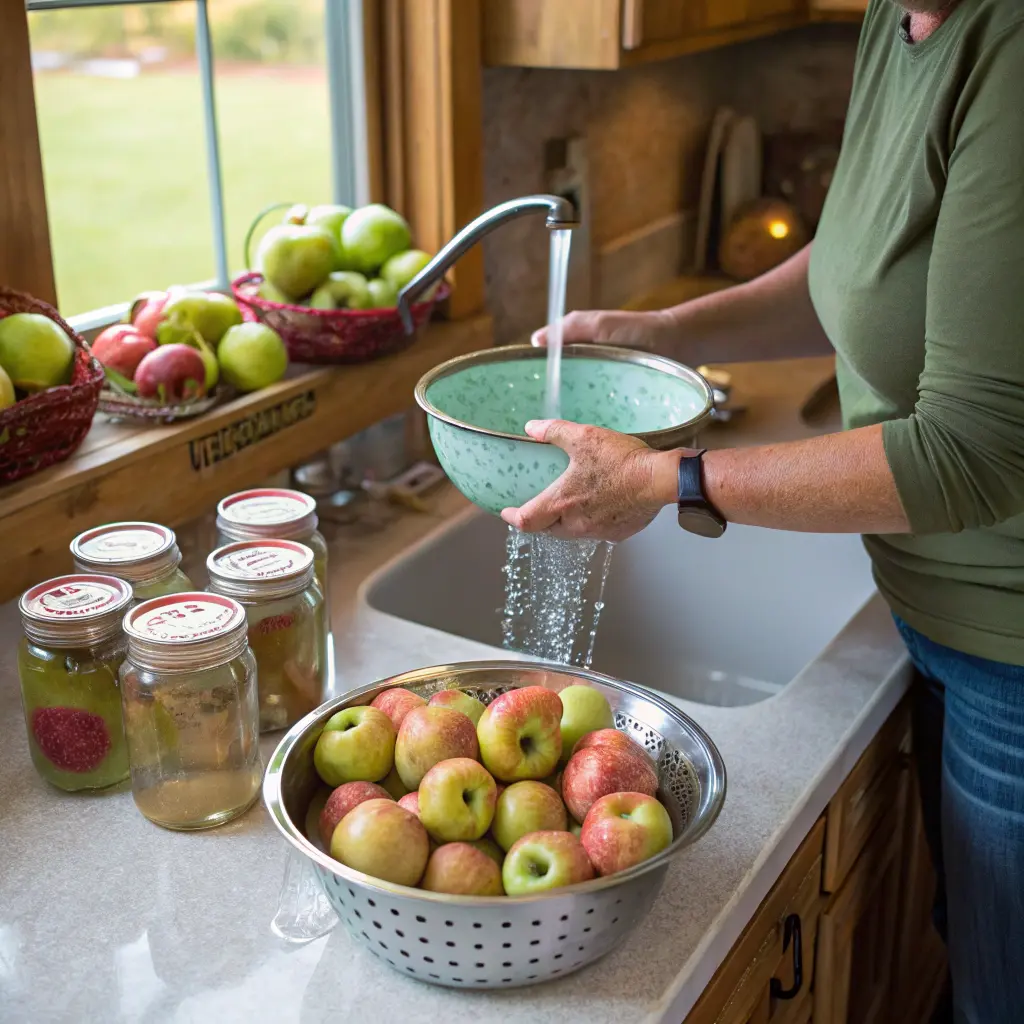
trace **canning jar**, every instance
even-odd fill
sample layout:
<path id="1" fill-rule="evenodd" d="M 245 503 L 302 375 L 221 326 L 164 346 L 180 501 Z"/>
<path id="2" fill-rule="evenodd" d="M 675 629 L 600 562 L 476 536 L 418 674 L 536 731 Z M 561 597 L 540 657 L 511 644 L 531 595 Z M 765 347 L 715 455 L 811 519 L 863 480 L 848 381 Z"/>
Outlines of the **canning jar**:
<path id="1" fill-rule="evenodd" d="M 174 532 L 165 526 L 143 522 L 120 522 L 106 525 L 83 532 L 71 542 L 71 552 L 77 569 L 82 572 L 95 572 L 111 574 L 127 581 L 132 587 L 136 603 L 155 597 L 195 590 L 193 584 L 180 568 L 181 556 Z"/>
<path id="2" fill-rule="evenodd" d="M 78 574 L 55 578 L 29 589 L 18 602 L 25 634 L 18 649 L 18 668 L 31 757 L 40 777 L 65 791 L 106 788 L 128 778 L 128 761 L 123 732 L 118 676 L 125 650 L 121 622 L 133 598 L 130 586 L 119 578 L 97 574 Z"/>
<path id="3" fill-rule="evenodd" d="M 313 551 L 299 542 L 283 540 L 265 540 L 230 544 L 212 552 L 207 561 L 210 591 L 234 598 L 246 608 L 249 642 L 259 669 L 260 731 L 273 731 L 289 727 L 322 703 L 327 675 L 327 640 L 322 617 L 323 596 L 315 577 Z"/>
<path id="4" fill-rule="evenodd" d="M 217 523 L 218 547 L 232 542 L 277 539 L 298 541 L 311 549 L 314 556 L 315 573 L 323 596 L 323 614 L 326 633 L 331 633 L 328 579 L 328 550 L 326 540 L 318 530 L 318 519 L 315 499 L 299 490 L 263 488 L 240 492 L 223 499 L 218 506 Z"/>
<path id="5" fill-rule="evenodd" d="M 243 813 L 256 800 L 263 770 L 258 743 L 258 703 L 256 665 L 248 648 L 245 612 L 238 603 L 226 597 L 198 591 L 146 600 L 128 612 L 123 622 L 129 650 L 121 671 L 121 693 L 134 799 L 139 810 L 152 821 L 170 829 L 191 830 L 217 826 Z"/>

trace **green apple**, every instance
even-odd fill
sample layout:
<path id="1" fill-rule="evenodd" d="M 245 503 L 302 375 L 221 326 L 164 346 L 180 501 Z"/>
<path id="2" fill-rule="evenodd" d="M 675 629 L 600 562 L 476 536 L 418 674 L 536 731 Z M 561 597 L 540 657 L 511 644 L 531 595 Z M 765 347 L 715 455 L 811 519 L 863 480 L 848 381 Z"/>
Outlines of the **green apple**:
<path id="1" fill-rule="evenodd" d="M 599 730 L 614 727 L 614 716 L 609 703 L 603 694 L 593 687 L 585 685 L 571 685 L 558 692 L 563 706 L 561 722 L 562 748 L 562 760 L 568 760 L 577 742 L 586 734 Z"/>
<path id="2" fill-rule="evenodd" d="M 339 257 L 338 246 L 330 233 L 322 228 L 305 225 L 283 224 L 269 229 L 260 241 L 256 258 L 257 268 L 274 287 L 292 299 L 298 299 L 309 294 L 321 284 L 337 264 Z"/>
<path id="3" fill-rule="evenodd" d="M 367 308 L 372 304 L 367 280 L 363 275 L 353 271 L 333 271 L 327 278 L 313 293 L 308 303 L 312 308 L 327 309 L 345 308 L 360 309 Z"/>
<path id="4" fill-rule="evenodd" d="M 344 252 L 341 236 L 342 227 L 345 221 L 352 212 L 351 208 L 341 205 L 325 205 L 310 207 L 305 220 L 305 224 L 322 228 L 330 233 L 338 245 L 338 258 L 335 269 L 340 270 L 351 269 L 351 265 Z"/>
<path id="5" fill-rule="evenodd" d="M 374 783 L 363 781 L 354 781 L 343 784 L 334 789 L 328 798 L 318 818 L 318 830 L 325 849 L 329 849 L 332 836 L 337 824 L 353 809 L 361 803 L 371 799 L 391 799 L 390 795 L 380 786 Z"/>
<path id="6" fill-rule="evenodd" d="M 27 392 L 35 392 L 66 383 L 70 380 L 75 356 L 75 345 L 61 327 L 47 317 L 39 314 L 19 313 L 0 319 L 0 366 L 6 373 L 14 387 Z"/>
<path id="7" fill-rule="evenodd" d="M 507 851 L 523 836 L 535 831 L 566 831 L 568 827 L 568 816 L 561 798 L 550 786 L 538 781 L 521 781 L 508 786 L 497 800 L 491 831 L 499 846 Z"/>
<path id="8" fill-rule="evenodd" d="M 487 837 L 468 842 L 470 845 L 483 852 L 493 860 L 500 868 L 504 859 L 504 851 L 491 839 Z"/>
<path id="9" fill-rule="evenodd" d="M 570 819 L 569 826 L 569 830 L 574 836 L 580 837 L 582 832 L 582 824 L 578 822 L 574 819 Z"/>
<path id="10" fill-rule="evenodd" d="M 449 689 L 433 694 L 428 702 L 432 706 L 445 706 L 461 712 L 471 719 L 476 726 L 485 710 L 485 706 L 482 702 L 461 690 Z"/>
<path id="11" fill-rule="evenodd" d="M 262 323 L 248 322 L 231 328 L 223 337 L 217 351 L 217 357 L 225 380 L 240 391 L 250 392 L 269 386 L 282 378 L 287 370 L 288 360 L 287 351 L 281 338 L 276 331 Z"/>
<path id="12" fill-rule="evenodd" d="M 462 895 L 489 896 L 500 896 L 504 894 L 500 867 L 485 853 L 470 843 L 462 842 L 453 842 L 438 847 L 430 856 L 420 887 L 428 891 Z"/>
<path id="13" fill-rule="evenodd" d="M 218 382 L 220 371 L 219 364 L 217 358 L 212 351 L 206 344 L 196 347 L 205 366 L 205 378 L 204 385 L 207 394 L 210 394 Z"/>
<path id="14" fill-rule="evenodd" d="M 384 308 L 396 308 L 398 301 L 398 293 L 392 284 L 381 278 L 373 278 L 368 282 L 369 308 L 379 309 Z"/>
<path id="15" fill-rule="evenodd" d="M 171 297 L 163 308 L 161 319 L 156 329 L 156 340 L 161 344 L 178 343 L 193 344 L 193 332 L 197 331 L 208 344 L 216 346 L 229 328 L 242 323 L 242 315 L 236 303 L 228 296 L 215 292 L 187 292 Z"/>
<path id="16" fill-rule="evenodd" d="M 353 211 L 344 222 L 341 229 L 341 242 L 346 257 L 352 267 L 367 274 L 372 274 L 391 257 L 409 248 L 411 237 L 409 225 L 401 215 L 381 204 L 372 204 Z"/>
<path id="17" fill-rule="evenodd" d="M 395 731 L 390 719 L 382 712 L 369 706 L 353 706 L 339 711 L 328 720 L 317 742 L 314 752 L 314 766 L 324 782 L 335 787 L 351 781 L 377 782 L 387 776 L 393 765 L 395 745 Z"/>
<path id="18" fill-rule="evenodd" d="M 545 778 L 555 770 L 561 753 L 561 732 L 562 702 L 555 692 L 538 685 L 511 690 L 497 697 L 486 709 L 480 719 L 477 728 L 482 761 L 496 779 L 505 782 Z"/>
<path id="19" fill-rule="evenodd" d="M 505 892 L 510 896 L 529 895 L 590 880 L 594 877 L 594 869 L 580 840 L 569 831 L 540 831 L 528 834 L 519 839 L 508 852 L 502 865 L 502 876 Z"/>
<path id="20" fill-rule="evenodd" d="M 419 815 L 430 836 L 440 842 L 450 842 L 480 839 L 490 826 L 495 810 L 496 786 L 492 777 L 479 762 L 467 757 L 458 757 L 439 762 L 426 772 L 418 788 Z"/>
<path id="21" fill-rule="evenodd" d="M 410 793 L 409 788 L 405 786 L 398 773 L 396 768 L 392 767 L 390 771 L 380 783 L 381 787 L 396 801 Z"/>
<path id="22" fill-rule="evenodd" d="M 469 758 L 475 760 L 479 753 L 477 735 L 472 722 L 467 716 L 450 708 L 425 706 L 413 709 L 405 717 L 399 730 L 395 750 L 395 766 L 403 783 L 410 791 L 418 788 L 422 779 L 435 764 L 453 758 Z"/>
<path id="23" fill-rule="evenodd" d="M 16 397 L 14 387 L 9 376 L 4 369 L 0 366 L 0 410 L 7 408 L 15 403 Z"/>
<path id="24" fill-rule="evenodd" d="M 631 792 L 616 792 L 603 797 L 594 803 L 588 812 L 582 826 L 581 842 L 598 874 L 604 876 L 623 871 L 654 856 L 669 846 L 673 838 L 672 824 L 666 808 L 653 796 Z"/>
<path id="25" fill-rule="evenodd" d="M 390 799 L 372 799 L 361 803 L 342 818 L 331 837 L 330 855 L 352 869 L 395 884 L 414 886 L 421 880 L 429 855 L 429 840 L 425 830 L 417 817 Z"/>
<path id="26" fill-rule="evenodd" d="M 300 225 L 305 223 L 309 212 L 309 207 L 304 204 L 293 204 L 285 213 L 281 223 L 288 224 L 296 224 Z"/>
<path id="27" fill-rule="evenodd" d="M 426 252 L 416 249 L 409 249 L 391 257 L 382 265 L 379 276 L 392 284 L 397 291 L 401 291 L 433 258 Z M 437 288 L 437 284 L 433 284 L 429 290 L 418 296 L 418 301 L 424 301 L 430 297 Z"/>
<path id="28" fill-rule="evenodd" d="M 282 304 L 292 304 L 293 300 L 282 292 L 267 280 L 265 280 L 257 287 L 257 294 L 262 298 L 269 301 Z"/>

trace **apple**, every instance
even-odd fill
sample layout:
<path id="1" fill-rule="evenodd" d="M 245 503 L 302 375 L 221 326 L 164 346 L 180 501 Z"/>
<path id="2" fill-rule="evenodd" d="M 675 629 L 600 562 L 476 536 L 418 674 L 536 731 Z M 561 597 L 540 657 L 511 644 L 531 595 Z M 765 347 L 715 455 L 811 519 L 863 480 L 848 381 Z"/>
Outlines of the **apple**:
<path id="1" fill-rule="evenodd" d="M 10 407 L 17 400 L 13 384 L 10 378 L 4 369 L 0 366 L 0 410 Z"/>
<path id="2" fill-rule="evenodd" d="M 357 309 L 369 308 L 372 304 L 367 279 L 361 274 L 354 271 L 334 271 L 328 275 L 327 279 L 314 291 L 309 300 L 311 308 L 326 309 L 348 308 Z"/>
<path id="3" fill-rule="evenodd" d="M 16 313 L 0 319 L 0 366 L 10 378 L 14 387 L 27 392 L 36 392 L 70 382 L 75 354 L 74 343 L 61 327 L 44 315 L 29 313 Z"/>
<path id="4" fill-rule="evenodd" d="M 564 769 L 562 781 L 562 796 L 568 809 L 578 821 L 583 822 L 592 805 L 603 796 L 619 792 L 637 792 L 655 796 L 658 786 L 658 777 L 650 762 L 632 753 L 611 747 L 596 746 L 585 749 L 574 754 Z"/>
<path id="5" fill-rule="evenodd" d="M 106 369 L 112 370 L 131 381 L 139 364 L 144 357 L 156 348 L 156 342 L 131 325 L 120 323 L 112 325 L 101 332 L 92 343 L 91 347 L 93 354 Z"/>
<path id="6" fill-rule="evenodd" d="M 314 205 L 305 216 L 305 224 L 318 227 L 329 232 L 337 244 L 339 256 L 335 268 L 337 270 L 344 270 L 349 268 L 349 263 L 344 252 L 341 239 L 341 230 L 345 221 L 352 212 L 351 208 L 341 205 Z"/>
<path id="7" fill-rule="evenodd" d="M 498 845 L 507 851 L 523 836 L 535 831 L 567 831 L 568 819 L 565 807 L 557 793 L 550 786 L 538 781 L 521 781 L 508 786 L 497 801 L 491 831 Z"/>
<path id="8" fill-rule="evenodd" d="M 429 834 L 441 843 L 480 839 L 490 826 L 495 813 L 496 787 L 493 778 L 479 762 L 466 756 L 440 761 L 427 771 L 420 783 L 418 792 L 420 817 Z"/>
<path id="9" fill-rule="evenodd" d="M 175 343 L 193 344 L 195 331 L 210 345 L 216 346 L 230 328 L 242 323 L 242 315 L 236 303 L 229 297 L 218 292 L 205 292 L 183 291 L 169 297 L 163 307 L 160 321 L 156 329 L 156 339 L 160 344 Z"/>
<path id="10" fill-rule="evenodd" d="M 282 219 L 282 223 L 289 224 L 305 224 L 309 211 L 309 207 L 305 204 L 293 204 L 285 213 Z"/>
<path id="11" fill-rule="evenodd" d="M 619 792 L 607 795 L 596 801 L 588 812 L 582 826 L 581 841 L 597 873 L 603 876 L 625 870 L 652 857 L 669 846 L 673 838 L 672 824 L 666 809 L 656 798 L 643 793 Z"/>
<path id="12" fill-rule="evenodd" d="M 371 706 L 379 709 L 390 717 L 397 731 L 406 715 L 415 708 L 425 706 L 427 702 L 423 697 L 407 689 L 400 687 L 391 687 L 378 694 L 371 702 Z"/>
<path id="13" fill-rule="evenodd" d="M 396 734 L 390 719 L 382 712 L 369 706 L 353 706 L 338 711 L 326 723 L 314 749 L 314 765 L 323 781 L 332 786 L 339 786 L 346 782 L 355 781 L 377 782 L 388 774 L 393 764 Z"/>
<path id="14" fill-rule="evenodd" d="M 477 726 L 482 761 L 496 779 L 506 782 L 543 778 L 555 771 L 561 752 L 561 731 L 562 704 L 557 694 L 541 686 L 531 686 L 511 690 L 497 697 L 485 710 Z"/>
<path id="15" fill-rule="evenodd" d="M 293 304 L 293 300 L 282 292 L 268 281 L 264 280 L 259 285 L 256 290 L 256 294 L 265 300 L 276 303 L 283 304 Z"/>
<path id="16" fill-rule="evenodd" d="M 410 249 L 390 257 L 382 266 L 380 272 L 380 277 L 390 283 L 397 291 L 401 291 L 430 261 L 432 257 L 424 251 L 415 249 Z M 426 301 L 437 287 L 436 283 L 430 289 L 419 296 L 417 301 Z"/>
<path id="17" fill-rule="evenodd" d="M 408 223 L 396 212 L 381 204 L 371 204 L 354 210 L 344 222 L 341 229 L 342 248 L 349 263 L 353 268 L 367 274 L 372 274 L 391 257 L 409 248 L 411 234 Z"/>
<path id="18" fill-rule="evenodd" d="M 469 841 L 469 845 L 483 852 L 493 860 L 500 868 L 504 859 L 504 851 L 497 844 L 494 840 L 486 837 L 480 839 Z"/>
<path id="19" fill-rule="evenodd" d="M 220 341 L 217 352 L 217 358 L 226 381 L 240 391 L 251 392 L 269 386 L 282 378 L 287 370 L 288 360 L 287 350 L 279 334 L 267 325 L 256 322 L 247 322 L 230 328 Z"/>
<path id="20" fill-rule="evenodd" d="M 562 772 L 557 772 L 554 774 L 546 777 L 540 780 L 543 784 L 548 786 L 554 790 L 557 794 L 561 795 L 561 782 Z"/>
<path id="21" fill-rule="evenodd" d="M 654 764 L 649 753 L 644 747 L 623 733 L 613 728 L 607 728 L 588 733 L 579 739 L 570 753 L 573 755 L 584 749 L 599 746 L 610 747 L 632 753 L 645 759 L 650 763 Z"/>
<path id="22" fill-rule="evenodd" d="M 574 819 L 570 819 L 569 830 L 574 836 L 580 837 L 582 832 L 582 825 Z"/>
<path id="23" fill-rule="evenodd" d="M 170 300 L 178 295 L 183 293 L 187 290 L 179 286 L 175 286 L 167 290 L 144 292 L 133 301 L 129 314 L 129 322 L 141 333 L 155 340 L 157 335 L 157 329 L 162 319 L 164 308 Z"/>
<path id="24" fill-rule="evenodd" d="M 423 875 L 430 851 L 427 833 L 416 816 L 390 799 L 372 799 L 359 804 L 341 820 L 332 837 L 330 850 L 331 856 L 350 868 L 395 884 L 415 886 Z"/>
<path id="25" fill-rule="evenodd" d="M 393 285 L 381 278 L 374 278 L 368 281 L 368 308 L 378 309 L 387 308 L 396 308 L 398 301 L 398 293 Z"/>
<path id="26" fill-rule="evenodd" d="M 398 774 L 397 769 L 393 767 L 388 774 L 380 783 L 380 784 L 396 801 L 410 792 L 409 788 L 405 786 Z"/>
<path id="27" fill-rule="evenodd" d="M 264 277 L 282 293 L 295 300 L 307 295 L 320 285 L 336 266 L 339 259 L 338 246 L 328 230 L 318 227 L 285 223 L 270 228 L 261 240 L 256 255 L 257 267 Z"/>
<path id="28" fill-rule="evenodd" d="M 395 766 L 404 785 L 410 790 L 416 790 L 427 771 L 439 762 L 453 758 L 477 759 L 479 752 L 477 737 L 472 721 L 465 715 L 450 708 L 425 706 L 413 709 L 405 717 L 399 730 L 395 751 Z"/>
<path id="29" fill-rule="evenodd" d="M 502 866 L 502 878 L 505 891 L 509 896 L 528 895 L 589 880 L 594 877 L 593 867 L 579 838 L 567 831 L 539 831 L 523 836 L 509 849 Z"/>
<path id="30" fill-rule="evenodd" d="M 593 687 L 585 685 L 571 685 L 558 692 L 563 706 L 561 725 L 563 760 L 568 760 L 577 742 L 587 733 L 614 727 L 614 717 L 609 702 L 602 693 Z"/>
<path id="31" fill-rule="evenodd" d="M 397 801 L 399 805 L 413 813 L 419 818 L 420 817 L 419 792 L 412 792 L 404 795 Z"/>
<path id="32" fill-rule="evenodd" d="M 466 715 L 477 725 L 485 709 L 485 705 L 481 701 L 458 689 L 447 689 L 432 695 L 429 701 L 430 706 L 443 706 L 450 707 Z"/>
<path id="33" fill-rule="evenodd" d="M 331 838 L 338 822 L 358 804 L 371 799 L 391 799 L 390 795 L 380 786 L 370 782 L 355 781 L 345 783 L 334 790 L 328 798 L 318 820 L 319 833 L 325 848 L 329 850 Z"/>
<path id="34" fill-rule="evenodd" d="M 502 896 L 503 892 L 501 869 L 487 853 L 466 842 L 451 842 L 437 848 L 430 856 L 420 887 L 428 891 L 461 895 L 490 896 Z"/>
<path id="35" fill-rule="evenodd" d="M 136 369 L 134 379 L 139 397 L 154 398 L 167 402 L 180 402 L 205 396 L 206 367 L 198 351 L 190 346 L 179 344 L 170 344 L 157 348 L 143 357 Z"/>

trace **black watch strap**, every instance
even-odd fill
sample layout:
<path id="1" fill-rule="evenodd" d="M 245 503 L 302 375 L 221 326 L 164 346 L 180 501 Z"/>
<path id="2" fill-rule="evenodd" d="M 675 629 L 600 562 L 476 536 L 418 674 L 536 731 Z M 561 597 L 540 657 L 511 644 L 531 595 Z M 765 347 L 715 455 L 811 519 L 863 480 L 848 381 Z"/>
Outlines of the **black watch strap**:
<path id="1" fill-rule="evenodd" d="M 678 497 L 677 501 L 679 525 L 689 532 L 709 538 L 718 538 L 724 534 L 727 522 L 707 499 L 704 490 L 702 460 L 706 450 L 701 450 L 694 453 L 683 454 L 680 458 L 678 472 Z"/>

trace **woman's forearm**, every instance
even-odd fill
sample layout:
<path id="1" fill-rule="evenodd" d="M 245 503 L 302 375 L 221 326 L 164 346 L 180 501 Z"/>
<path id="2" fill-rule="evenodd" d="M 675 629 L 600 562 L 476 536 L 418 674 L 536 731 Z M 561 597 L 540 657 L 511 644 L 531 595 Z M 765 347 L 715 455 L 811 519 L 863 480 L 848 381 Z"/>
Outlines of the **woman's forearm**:
<path id="1" fill-rule="evenodd" d="M 707 498 L 729 522 L 792 531 L 831 533 L 905 533 L 910 530 L 883 447 L 880 424 L 841 433 L 763 447 L 714 450 L 704 455 L 704 481 Z M 667 505 L 676 501 L 678 453 L 668 452 L 655 456 L 655 486 L 660 500 Z"/>

